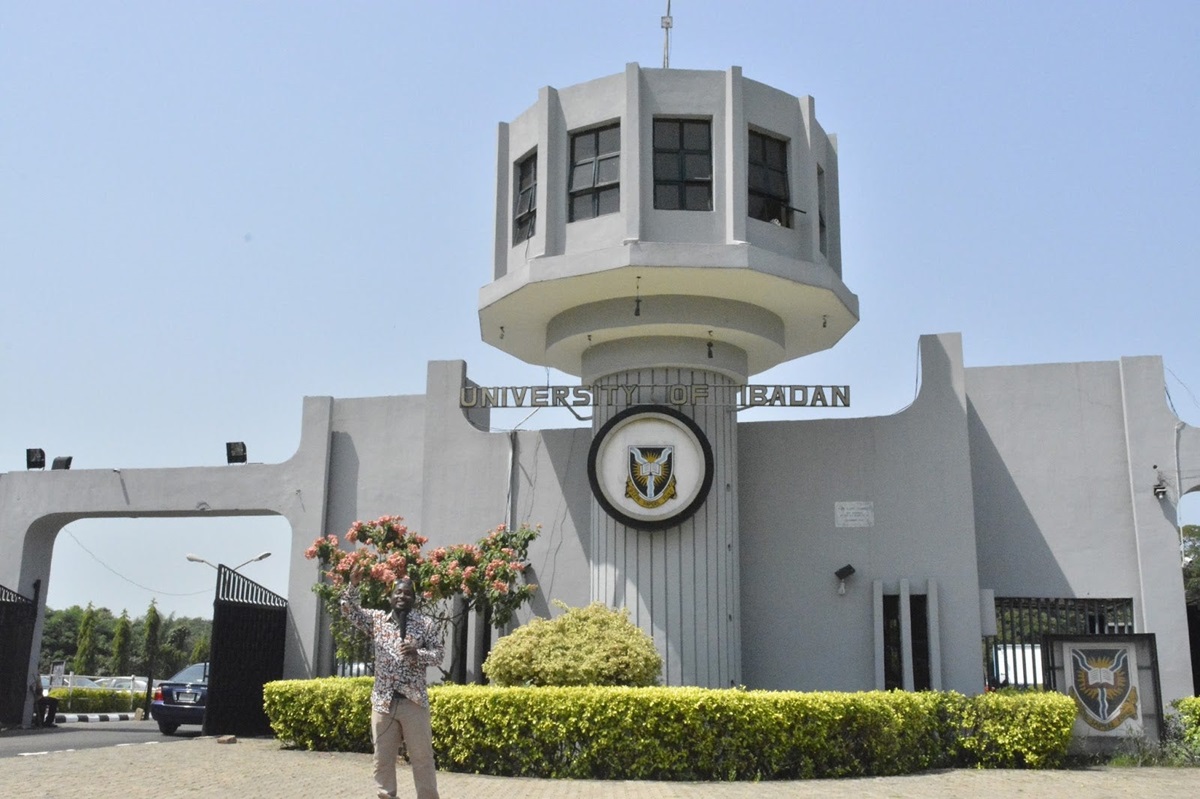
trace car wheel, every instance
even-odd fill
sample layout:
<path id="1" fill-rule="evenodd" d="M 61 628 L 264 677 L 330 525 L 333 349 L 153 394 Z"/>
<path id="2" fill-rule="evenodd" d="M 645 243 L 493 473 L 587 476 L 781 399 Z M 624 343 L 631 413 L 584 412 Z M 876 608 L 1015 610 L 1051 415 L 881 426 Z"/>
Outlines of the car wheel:
<path id="1" fill-rule="evenodd" d="M 179 725 L 175 723 L 170 723 L 162 721 L 158 721 L 158 726 L 163 735 L 172 735 L 177 730 Z"/>

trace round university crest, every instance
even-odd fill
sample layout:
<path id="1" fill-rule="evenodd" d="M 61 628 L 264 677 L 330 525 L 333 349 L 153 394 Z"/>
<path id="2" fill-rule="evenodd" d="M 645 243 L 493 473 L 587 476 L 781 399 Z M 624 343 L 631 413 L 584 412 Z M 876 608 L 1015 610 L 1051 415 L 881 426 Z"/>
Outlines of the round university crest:
<path id="1" fill-rule="evenodd" d="M 633 406 L 615 415 L 600 428 L 591 446 L 588 461 L 589 478 L 594 496 L 609 515 L 626 526 L 649 530 L 661 529 L 681 523 L 694 514 L 706 498 L 713 479 L 713 456 L 711 447 L 699 426 L 691 419 L 673 408 L 662 406 Z"/>

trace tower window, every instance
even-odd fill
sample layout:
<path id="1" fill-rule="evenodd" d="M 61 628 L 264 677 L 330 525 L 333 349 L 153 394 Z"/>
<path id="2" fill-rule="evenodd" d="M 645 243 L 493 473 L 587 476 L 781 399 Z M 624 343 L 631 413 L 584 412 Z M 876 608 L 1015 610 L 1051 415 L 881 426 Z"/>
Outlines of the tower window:
<path id="1" fill-rule="evenodd" d="M 828 255 L 828 234 L 827 211 L 827 196 L 826 192 L 825 171 L 818 164 L 817 172 L 818 210 L 819 244 L 821 255 Z"/>
<path id="2" fill-rule="evenodd" d="M 620 211 L 620 127 L 618 123 L 610 126 L 574 134 L 571 139 L 571 172 L 569 182 L 569 220 L 573 222 Z"/>
<path id="3" fill-rule="evenodd" d="M 711 211 L 713 207 L 711 122 L 707 120 L 675 119 L 655 119 L 653 136 L 654 208 L 664 210 L 682 210 Z"/>
<path id="4" fill-rule="evenodd" d="M 752 218 L 791 228 L 792 223 L 787 162 L 787 142 L 755 131 L 750 131 L 748 142 L 749 177 L 748 182 L 748 215 Z"/>
<path id="5" fill-rule="evenodd" d="M 513 226 L 513 244 L 525 241 L 535 234 L 536 212 L 537 164 L 537 155 L 536 150 L 516 165 L 515 172 Z"/>

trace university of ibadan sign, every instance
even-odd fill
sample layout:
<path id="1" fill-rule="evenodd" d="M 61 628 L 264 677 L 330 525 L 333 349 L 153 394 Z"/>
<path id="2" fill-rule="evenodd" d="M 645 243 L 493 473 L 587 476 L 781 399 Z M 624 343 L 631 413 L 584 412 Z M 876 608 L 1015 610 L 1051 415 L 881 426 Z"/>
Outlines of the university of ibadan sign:
<path id="1" fill-rule="evenodd" d="M 465 385 L 460 390 L 460 406 L 466 408 L 482 407 L 486 408 L 618 406 L 657 403 L 676 406 L 691 405 L 733 405 L 741 407 L 850 407 L 850 387 L 831 385 L 749 385 L 715 386 L 704 384 L 678 384 L 656 385 L 632 384 L 604 385 L 594 384 L 574 386 L 487 386 Z"/>

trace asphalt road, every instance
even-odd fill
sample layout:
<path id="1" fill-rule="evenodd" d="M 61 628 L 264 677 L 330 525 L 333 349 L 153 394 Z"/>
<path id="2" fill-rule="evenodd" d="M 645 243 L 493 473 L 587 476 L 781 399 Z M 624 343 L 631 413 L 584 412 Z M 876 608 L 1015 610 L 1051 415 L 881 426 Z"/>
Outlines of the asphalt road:
<path id="1" fill-rule="evenodd" d="M 88 722 L 71 722 L 59 724 L 57 728 L 24 730 L 12 730 L 0 733 L 0 759 L 71 750 L 75 751 L 104 747 L 152 744 L 171 744 L 196 738 L 201 735 L 201 727 L 181 727 L 174 736 L 164 736 L 152 720 L 140 721 Z"/>

